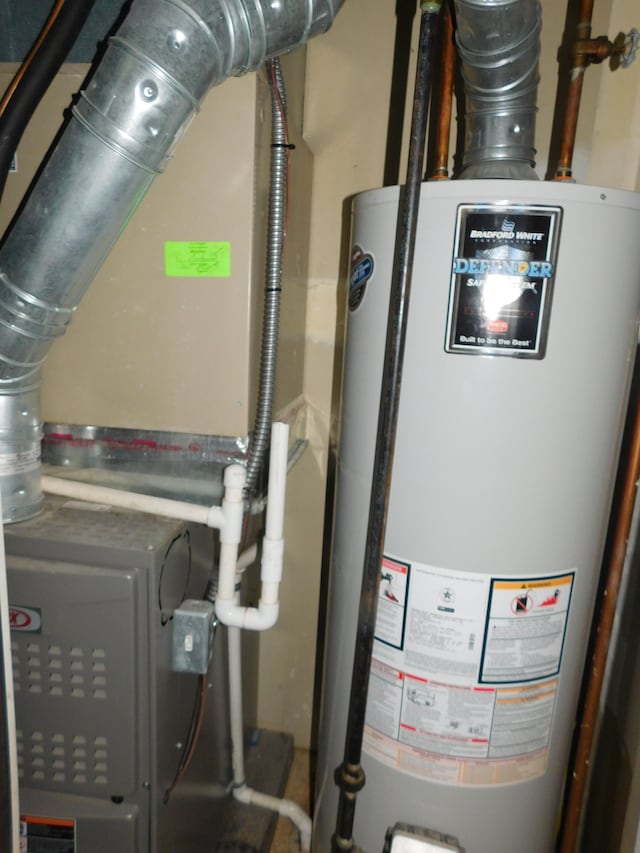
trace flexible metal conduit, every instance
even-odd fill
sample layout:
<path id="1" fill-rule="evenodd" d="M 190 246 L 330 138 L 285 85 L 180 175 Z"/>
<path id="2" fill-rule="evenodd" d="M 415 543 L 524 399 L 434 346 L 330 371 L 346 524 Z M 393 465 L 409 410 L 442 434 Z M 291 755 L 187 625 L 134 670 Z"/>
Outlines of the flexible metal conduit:
<path id="1" fill-rule="evenodd" d="M 539 0 L 455 0 L 457 27 L 456 39 L 465 89 L 465 145 L 462 178 L 538 179 L 534 170 L 535 156 L 534 138 L 540 47 L 541 13 Z"/>
<path id="2" fill-rule="evenodd" d="M 249 499 L 254 496 L 268 446 L 271 427 L 279 331 L 283 254 L 285 231 L 288 155 L 286 126 L 286 93 L 279 61 L 276 57 L 268 66 L 270 77 L 272 113 L 270 185 L 267 250 L 263 323 L 259 387 L 254 428 L 252 433 L 245 488 L 245 494 Z"/>
<path id="3" fill-rule="evenodd" d="M 0 249 L 0 481 L 6 522 L 35 515 L 41 504 L 39 481 L 39 369 L 53 341 L 63 334 L 80 299 L 157 173 L 161 172 L 208 90 L 231 76 L 254 70 L 272 56 L 295 48 L 330 26 L 344 0 L 288 0 L 285 4 L 265 0 L 134 0 L 131 11 L 109 44 L 102 60 L 73 109 L 70 121 Z"/>

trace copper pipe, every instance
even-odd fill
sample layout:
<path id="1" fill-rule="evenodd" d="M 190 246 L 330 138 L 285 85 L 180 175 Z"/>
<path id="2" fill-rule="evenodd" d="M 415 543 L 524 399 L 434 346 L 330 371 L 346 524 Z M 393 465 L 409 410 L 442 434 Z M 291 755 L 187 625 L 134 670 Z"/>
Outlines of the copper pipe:
<path id="1" fill-rule="evenodd" d="M 4 94 L 0 103 L 0 115 L 5 111 L 8 103 L 32 61 L 52 27 L 64 5 L 65 0 L 57 0 L 57 1 L 36 41 L 33 45 L 29 53 Z"/>
<path id="2" fill-rule="evenodd" d="M 594 0 L 581 0 L 572 55 L 572 62 L 565 114 L 558 164 L 556 169 L 555 180 L 572 180 L 572 162 L 577 130 L 578 117 L 585 71 L 590 64 L 601 62 L 611 54 L 614 45 L 605 36 L 591 39 L 591 24 L 593 12 Z"/>
<path id="3" fill-rule="evenodd" d="M 616 607 L 630 532 L 640 470 L 640 395 L 636 399 L 636 409 L 619 504 L 615 519 L 613 541 L 607 567 L 606 581 L 601 597 L 598 622 L 595 629 L 597 633 L 591 659 L 582 713 L 579 725 L 574 760 L 568 778 L 560 842 L 558 849 L 559 853 L 577 853 L 577 847 L 582 805 L 588 778 L 589 766 L 598 717 L 599 707 Z"/>
<path id="4" fill-rule="evenodd" d="M 435 153 L 433 169 L 430 176 L 432 180 L 447 179 L 448 175 L 449 145 L 456 57 L 453 35 L 453 22 L 449 4 L 445 4 L 444 11 L 440 87 L 437 102 L 439 106 L 438 118 L 434 148 Z"/>

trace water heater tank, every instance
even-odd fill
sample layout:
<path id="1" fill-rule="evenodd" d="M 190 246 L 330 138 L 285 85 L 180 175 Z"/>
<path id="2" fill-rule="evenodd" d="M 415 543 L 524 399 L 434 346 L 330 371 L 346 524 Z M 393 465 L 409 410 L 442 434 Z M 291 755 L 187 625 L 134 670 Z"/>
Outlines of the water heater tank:
<path id="1" fill-rule="evenodd" d="M 386 829 L 400 821 L 457 836 L 468 853 L 552 853 L 606 530 L 636 342 L 640 295 L 640 199 L 634 194 L 585 186 L 511 181 L 464 181 L 423 186 L 392 485 L 369 690 L 363 760 L 367 783 L 358 796 L 354 840 L 367 853 L 382 851 Z M 326 853 L 335 825 L 337 794 L 333 771 L 342 761 L 371 482 L 399 189 L 388 188 L 362 194 L 355 201 L 342 424 L 323 693 L 314 849 Z"/>

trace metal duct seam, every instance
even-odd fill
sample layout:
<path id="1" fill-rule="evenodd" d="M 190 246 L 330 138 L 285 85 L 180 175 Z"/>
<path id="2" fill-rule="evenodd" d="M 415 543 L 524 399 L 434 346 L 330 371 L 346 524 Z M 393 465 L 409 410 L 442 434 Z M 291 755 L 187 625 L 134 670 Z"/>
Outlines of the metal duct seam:
<path id="1" fill-rule="evenodd" d="M 465 91 L 465 143 L 462 178 L 538 179 L 534 171 L 536 98 L 539 78 L 538 67 L 540 51 L 541 13 L 539 0 L 455 0 L 457 25 L 456 39 Z"/>
<path id="2" fill-rule="evenodd" d="M 290 0 L 278 4 L 263 0 L 137 0 L 110 43 L 60 138 L 0 247 L 0 410 L 10 424 L 19 424 L 24 411 L 34 413 L 34 390 L 39 384 L 39 369 L 53 340 L 63 333 L 79 301 L 157 173 L 162 171 L 208 90 L 230 76 L 256 69 L 267 59 L 302 45 L 309 37 L 327 30 L 344 0 Z M 17 521 L 34 515 L 40 509 L 39 431 L 27 448 L 0 440 L 0 483 L 5 521 Z"/>

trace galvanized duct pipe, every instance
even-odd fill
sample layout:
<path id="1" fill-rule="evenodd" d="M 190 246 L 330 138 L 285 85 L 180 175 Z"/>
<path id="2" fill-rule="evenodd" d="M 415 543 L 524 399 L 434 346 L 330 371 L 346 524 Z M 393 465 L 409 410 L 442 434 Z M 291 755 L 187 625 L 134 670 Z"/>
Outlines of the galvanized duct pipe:
<path id="1" fill-rule="evenodd" d="M 70 121 L 0 249 L 0 482 L 5 521 L 16 521 L 37 513 L 41 503 L 39 479 L 39 370 L 52 342 L 63 333 L 82 295 L 156 175 L 161 172 L 208 90 L 230 76 L 253 70 L 273 56 L 301 45 L 310 37 L 328 29 L 344 0 L 287 0 L 286 4 L 263 0 L 135 0 L 129 14 L 111 41 L 103 58 L 73 110 Z"/>
<path id="2" fill-rule="evenodd" d="M 539 0 L 455 0 L 457 27 L 456 39 L 465 89 L 465 147 L 461 178 L 538 179 L 534 169 L 535 157 L 534 136 L 540 48 L 541 12 Z"/>

